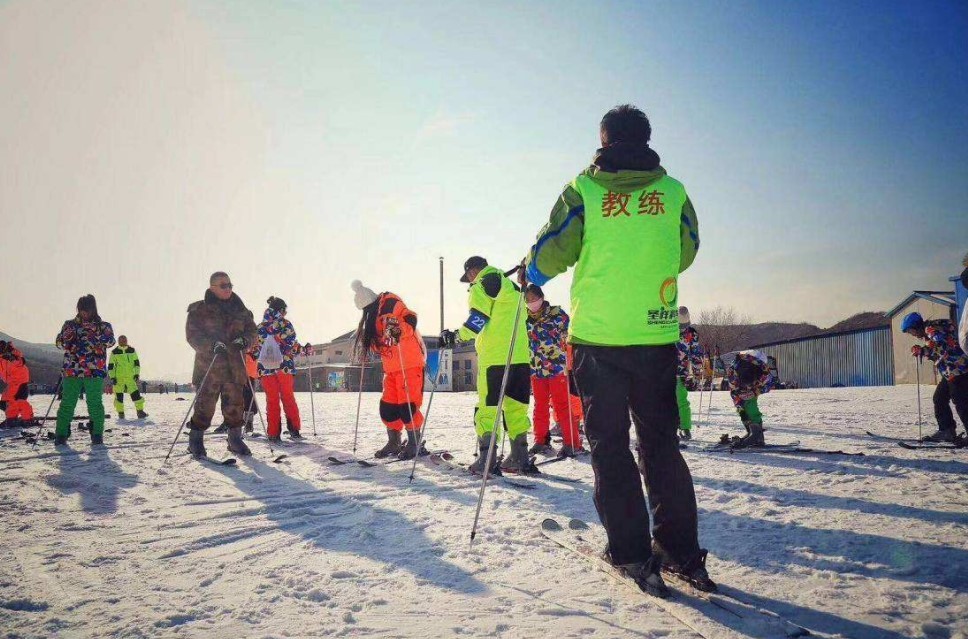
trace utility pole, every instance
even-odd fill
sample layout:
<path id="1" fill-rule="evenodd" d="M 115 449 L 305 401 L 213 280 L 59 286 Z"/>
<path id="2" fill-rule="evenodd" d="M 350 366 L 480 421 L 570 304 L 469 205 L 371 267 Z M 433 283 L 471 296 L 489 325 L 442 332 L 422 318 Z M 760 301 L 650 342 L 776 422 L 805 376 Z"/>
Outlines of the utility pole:
<path id="1" fill-rule="evenodd" d="M 444 320 L 444 258 L 440 256 L 439 261 L 440 294 L 440 331 L 442 334 L 445 329 Z"/>

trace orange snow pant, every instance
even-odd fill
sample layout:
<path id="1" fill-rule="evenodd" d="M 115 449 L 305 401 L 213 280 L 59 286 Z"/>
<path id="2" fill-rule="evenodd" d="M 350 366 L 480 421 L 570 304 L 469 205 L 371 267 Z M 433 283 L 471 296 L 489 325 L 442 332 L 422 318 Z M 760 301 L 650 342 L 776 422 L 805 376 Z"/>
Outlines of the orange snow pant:
<path id="1" fill-rule="evenodd" d="M 261 380 L 266 397 L 267 431 L 269 437 L 279 437 L 281 433 L 281 423 L 280 400 L 287 419 L 288 425 L 291 430 L 298 432 L 301 427 L 300 416 L 294 395 L 294 375 L 278 370 L 273 373 L 263 376 Z"/>
<path id="2" fill-rule="evenodd" d="M 535 401 L 535 408 L 533 418 L 535 443 L 550 444 L 549 432 L 550 420 L 549 410 L 552 406 L 562 432 L 563 445 L 577 448 L 581 446 L 580 436 L 578 432 L 579 421 L 573 413 L 567 378 L 564 374 L 546 378 L 532 377 L 532 391 Z"/>
<path id="3" fill-rule="evenodd" d="M 31 404 L 27 401 L 28 393 L 28 387 L 26 382 L 10 382 L 7 387 L 1 398 L 5 406 L 5 418 L 10 419 L 32 420 L 34 416 L 33 410 Z"/>
<path id="4" fill-rule="evenodd" d="M 381 419 L 388 429 L 399 431 L 405 427 L 409 431 L 421 428 L 424 421 L 420 408 L 422 404 L 422 398 L 424 379 L 424 366 L 408 368 L 402 371 L 389 372 L 384 374 L 383 389 L 379 410 Z M 411 411 L 413 416 L 413 421 L 411 424 Z"/>

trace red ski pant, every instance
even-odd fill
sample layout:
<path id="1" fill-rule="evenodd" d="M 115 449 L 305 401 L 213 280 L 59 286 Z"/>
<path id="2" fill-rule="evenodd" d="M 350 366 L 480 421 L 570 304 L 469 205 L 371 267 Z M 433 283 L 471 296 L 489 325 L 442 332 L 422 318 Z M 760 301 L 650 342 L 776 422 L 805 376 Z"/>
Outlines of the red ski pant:
<path id="1" fill-rule="evenodd" d="M 385 373 L 383 383 L 383 393 L 380 404 L 380 413 L 381 419 L 388 429 L 399 431 L 405 427 L 409 431 L 421 428 L 425 420 L 420 410 L 422 403 L 422 398 L 424 379 L 424 368 L 421 366 L 393 372 Z M 411 410 L 414 419 L 411 424 Z"/>
<path id="2" fill-rule="evenodd" d="M 532 377 L 532 389 L 535 401 L 535 408 L 533 418 L 535 443 L 550 443 L 549 432 L 550 420 L 549 409 L 553 406 L 561 428 L 564 445 L 578 448 L 581 444 L 578 428 L 579 420 L 571 409 L 571 404 L 567 377 L 563 374 L 548 378 Z"/>
<path id="3" fill-rule="evenodd" d="M 28 388 L 26 383 L 18 383 L 14 381 L 9 383 L 5 391 L 1 397 L 6 406 L 5 411 L 6 418 L 13 419 L 32 420 L 34 416 L 32 407 L 26 398 L 28 397 Z"/>
<path id="4" fill-rule="evenodd" d="M 294 375 L 278 370 L 273 373 L 262 377 L 261 382 L 266 395 L 267 432 L 269 437 L 277 437 L 281 435 L 281 425 L 280 400 L 290 428 L 295 431 L 299 431 L 301 427 L 300 417 L 294 394 Z"/>

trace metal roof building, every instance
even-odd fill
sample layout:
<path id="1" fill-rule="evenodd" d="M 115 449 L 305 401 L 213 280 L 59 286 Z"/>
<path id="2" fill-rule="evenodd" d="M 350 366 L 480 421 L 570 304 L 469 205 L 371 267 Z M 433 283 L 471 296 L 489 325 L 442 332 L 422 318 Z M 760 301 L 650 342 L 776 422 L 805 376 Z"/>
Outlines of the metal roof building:
<path id="1" fill-rule="evenodd" d="M 874 386 L 894 384 L 894 370 L 891 331 L 889 325 L 834 333 L 830 333 L 758 345 L 751 347 L 777 359 L 777 377 L 784 382 L 793 382 L 801 388 L 816 388 L 838 386 Z"/>

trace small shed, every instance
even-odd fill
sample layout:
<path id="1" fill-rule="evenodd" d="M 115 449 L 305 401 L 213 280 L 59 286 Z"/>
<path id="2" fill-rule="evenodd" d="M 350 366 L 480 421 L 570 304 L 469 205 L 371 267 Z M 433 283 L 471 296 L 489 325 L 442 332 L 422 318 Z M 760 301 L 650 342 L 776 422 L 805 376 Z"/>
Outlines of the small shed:
<path id="1" fill-rule="evenodd" d="M 894 384 L 915 384 L 918 378 L 918 360 L 911 355 L 911 348 L 922 342 L 901 331 L 901 324 L 905 316 L 912 312 L 918 312 L 925 320 L 942 319 L 954 320 L 956 304 L 954 291 L 915 291 L 885 314 L 891 319 L 891 330 L 894 358 Z M 936 384 L 938 380 L 934 366 L 929 361 L 921 362 L 920 377 L 922 384 Z"/>

